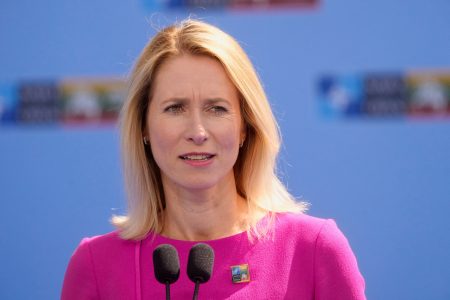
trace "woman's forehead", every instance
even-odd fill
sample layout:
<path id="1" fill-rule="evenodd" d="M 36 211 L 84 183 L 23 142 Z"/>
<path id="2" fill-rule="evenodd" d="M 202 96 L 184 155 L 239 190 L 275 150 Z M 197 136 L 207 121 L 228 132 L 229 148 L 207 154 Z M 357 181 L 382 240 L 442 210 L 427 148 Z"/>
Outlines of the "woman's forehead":
<path id="1" fill-rule="evenodd" d="M 161 97 L 165 98 L 170 97 L 188 97 L 193 93 L 207 93 L 210 98 L 220 97 L 223 94 L 232 96 L 237 94 L 237 90 L 233 83 L 228 76 L 220 62 L 213 58 L 207 56 L 189 55 L 183 55 L 170 58 L 161 65 L 157 72 L 152 86 L 153 96 Z"/>

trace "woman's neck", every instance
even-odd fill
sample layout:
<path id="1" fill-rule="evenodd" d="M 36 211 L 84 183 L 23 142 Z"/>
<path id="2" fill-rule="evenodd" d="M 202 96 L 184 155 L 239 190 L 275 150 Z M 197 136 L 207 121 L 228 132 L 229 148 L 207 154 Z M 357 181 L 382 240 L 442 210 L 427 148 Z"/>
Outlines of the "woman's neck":
<path id="1" fill-rule="evenodd" d="M 164 211 L 164 222 L 161 234 L 164 236 L 175 239 L 193 241 L 210 240 L 230 236 L 246 230 L 247 226 L 246 222 L 247 208 L 246 200 L 239 196 L 236 190 L 234 179 L 230 184 L 226 184 L 203 190 L 190 190 L 179 187 L 170 186 L 165 185 L 165 193 L 166 207 Z"/>

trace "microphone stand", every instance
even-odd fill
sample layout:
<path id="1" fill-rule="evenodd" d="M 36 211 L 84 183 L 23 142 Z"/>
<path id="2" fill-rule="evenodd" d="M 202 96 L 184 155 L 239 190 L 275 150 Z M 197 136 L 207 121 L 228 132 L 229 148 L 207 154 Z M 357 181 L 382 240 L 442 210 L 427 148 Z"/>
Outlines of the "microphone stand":
<path id="1" fill-rule="evenodd" d="M 194 292 L 193 296 L 193 300 L 197 300 L 198 299 L 198 295 L 199 287 L 200 283 L 198 279 L 197 281 L 196 279 Z"/>
<path id="2" fill-rule="evenodd" d="M 166 300 L 170 300 L 170 285 L 169 281 L 166 281 L 166 285 L 165 283 L 166 289 Z"/>

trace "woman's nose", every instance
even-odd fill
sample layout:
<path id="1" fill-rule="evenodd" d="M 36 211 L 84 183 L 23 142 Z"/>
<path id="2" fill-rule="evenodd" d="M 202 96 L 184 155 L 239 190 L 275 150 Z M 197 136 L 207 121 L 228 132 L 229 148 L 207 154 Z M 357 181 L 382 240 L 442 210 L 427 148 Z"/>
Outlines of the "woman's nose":
<path id="1" fill-rule="evenodd" d="M 200 115 L 198 114 L 194 114 L 190 117 L 192 118 L 187 131 L 187 138 L 188 140 L 193 142 L 198 145 L 200 145 L 205 142 L 208 138 L 208 133 L 206 129 L 203 121 Z"/>

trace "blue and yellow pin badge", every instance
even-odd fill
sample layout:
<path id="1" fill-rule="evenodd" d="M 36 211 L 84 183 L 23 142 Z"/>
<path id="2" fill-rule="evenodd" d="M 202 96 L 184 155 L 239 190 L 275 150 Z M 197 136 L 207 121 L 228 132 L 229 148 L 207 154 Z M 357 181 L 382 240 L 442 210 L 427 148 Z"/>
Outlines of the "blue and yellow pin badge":
<path id="1" fill-rule="evenodd" d="M 248 264 L 240 264 L 242 265 L 231 266 L 232 280 L 233 283 L 239 283 L 250 282 L 250 277 L 249 268 Z"/>

